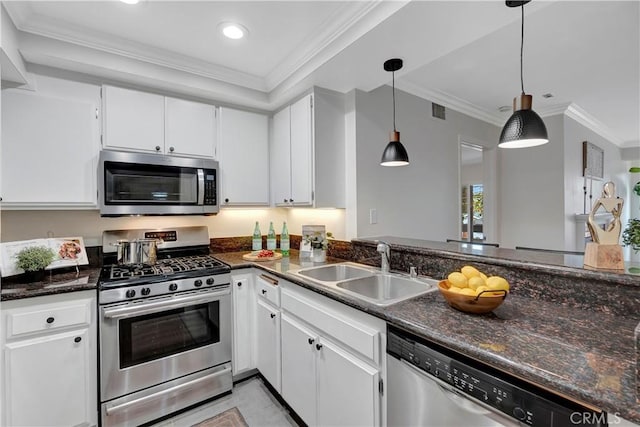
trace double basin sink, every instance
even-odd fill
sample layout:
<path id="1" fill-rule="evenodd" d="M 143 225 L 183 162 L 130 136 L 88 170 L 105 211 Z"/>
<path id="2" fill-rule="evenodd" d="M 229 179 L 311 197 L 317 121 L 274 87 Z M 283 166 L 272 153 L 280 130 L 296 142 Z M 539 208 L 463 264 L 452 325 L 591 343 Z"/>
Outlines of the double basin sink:
<path id="1" fill-rule="evenodd" d="M 383 273 L 376 269 L 363 266 L 353 263 L 342 263 L 305 268 L 298 270 L 292 273 L 320 284 L 332 287 L 337 290 L 380 306 L 385 306 L 432 291 L 437 290 L 437 281 L 432 279 L 416 278 L 397 274 Z"/>

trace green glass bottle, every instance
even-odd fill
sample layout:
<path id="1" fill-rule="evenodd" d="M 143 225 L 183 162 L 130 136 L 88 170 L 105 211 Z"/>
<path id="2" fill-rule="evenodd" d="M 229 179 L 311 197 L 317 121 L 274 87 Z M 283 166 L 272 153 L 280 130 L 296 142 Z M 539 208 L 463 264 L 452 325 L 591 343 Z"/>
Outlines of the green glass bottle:
<path id="1" fill-rule="evenodd" d="M 267 236 L 267 250 L 275 250 L 276 248 L 276 236 L 275 231 L 273 226 L 273 222 L 270 222 L 269 230 Z"/>
<path id="2" fill-rule="evenodd" d="M 280 243 L 281 252 L 283 256 L 284 257 L 288 257 L 290 253 L 290 243 L 288 229 L 286 223 L 287 222 L 283 222 L 283 226 L 281 234 Z"/>
<path id="3" fill-rule="evenodd" d="M 252 239 L 252 250 L 255 251 L 260 251 L 262 248 L 262 237 L 258 221 L 256 221 Z"/>

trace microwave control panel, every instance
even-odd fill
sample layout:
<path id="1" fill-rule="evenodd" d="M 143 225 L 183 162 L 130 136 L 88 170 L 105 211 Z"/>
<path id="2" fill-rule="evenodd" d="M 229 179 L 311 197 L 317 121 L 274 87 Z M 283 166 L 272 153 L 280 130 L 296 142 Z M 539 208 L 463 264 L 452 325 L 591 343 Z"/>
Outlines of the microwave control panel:
<path id="1" fill-rule="evenodd" d="M 217 205 L 216 190 L 216 170 L 206 170 L 205 173 L 204 203 L 204 205 Z"/>

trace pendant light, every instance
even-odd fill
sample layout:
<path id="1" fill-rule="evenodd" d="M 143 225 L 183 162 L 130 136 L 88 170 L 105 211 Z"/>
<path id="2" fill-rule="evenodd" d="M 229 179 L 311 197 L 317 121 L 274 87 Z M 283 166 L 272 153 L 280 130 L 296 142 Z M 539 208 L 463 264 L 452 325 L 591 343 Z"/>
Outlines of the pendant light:
<path id="1" fill-rule="evenodd" d="M 403 59 L 395 58 L 385 61 L 384 65 L 384 69 L 392 73 L 393 113 L 393 125 L 394 129 L 390 134 L 390 141 L 387 145 L 383 153 L 380 164 L 383 166 L 389 166 L 391 167 L 409 165 L 408 153 L 400 141 L 400 133 L 396 130 L 395 113 L 395 72 L 403 67 Z"/>
<path id="2" fill-rule="evenodd" d="M 519 97 L 514 98 L 513 105 L 514 112 L 502 129 L 498 146 L 502 148 L 518 148 L 531 147 L 546 144 L 548 141 L 547 130 L 540 116 L 531 109 L 532 105 L 532 95 L 525 94 L 523 79 L 523 55 L 524 33 L 524 5 L 531 0 L 523 1 L 506 1 L 507 7 L 521 7 L 521 38 L 520 61 L 521 93 Z"/>

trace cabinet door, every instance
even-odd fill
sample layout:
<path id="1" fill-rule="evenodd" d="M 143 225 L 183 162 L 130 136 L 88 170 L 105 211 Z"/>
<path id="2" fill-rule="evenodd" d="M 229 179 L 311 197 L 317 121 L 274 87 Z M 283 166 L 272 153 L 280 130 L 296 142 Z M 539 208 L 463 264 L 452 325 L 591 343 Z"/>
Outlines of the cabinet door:
<path id="1" fill-rule="evenodd" d="M 95 384 L 91 384 L 89 371 L 95 370 L 96 360 L 91 357 L 89 328 L 9 343 L 5 347 L 5 385 L 7 392 L 5 396 L 5 406 L 7 425 L 24 426 L 61 426 L 94 425 L 97 420 L 96 395 Z"/>
<path id="2" fill-rule="evenodd" d="M 220 175 L 222 206 L 245 205 L 269 205 L 269 138 L 268 117 L 265 115 L 226 108 L 220 108 L 220 137 L 218 154 Z"/>
<path id="3" fill-rule="evenodd" d="M 318 352 L 317 365 L 317 421 L 320 426 L 349 426 L 353 425 L 380 426 L 380 396 L 378 390 L 379 371 L 350 354 L 332 342 L 321 338 L 321 347 Z"/>
<path id="4" fill-rule="evenodd" d="M 312 196 L 313 186 L 313 131 L 312 108 L 312 96 L 308 95 L 291 105 L 291 197 L 293 205 L 311 205 L 313 202 Z"/>
<path id="5" fill-rule="evenodd" d="M 3 208 L 18 207 L 82 207 L 93 208 L 97 207 L 96 188 L 96 172 L 99 149 L 99 122 L 95 115 L 99 100 L 98 88 L 95 87 L 95 103 L 72 99 L 66 99 L 30 93 L 22 90 L 7 90 L 2 92 L 2 140 L 1 173 Z"/>
<path id="6" fill-rule="evenodd" d="M 233 362 L 232 366 L 234 375 L 253 368 L 254 364 L 252 359 L 253 323 L 253 293 L 250 287 L 251 283 L 249 274 L 232 278 L 233 315 L 234 320 L 233 331 Z"/>
<path id="7" fill-rule="evenodd" d="M 290 107 L 285 108 L 273 116 L 273 135 L 271 143 L 271 174 L 273 197 L 275 205 L 288 205 L 291 197 L 291 150 Z"/>
<path id="8" fill-rule="evenodd" d="M 303 326 L 290 316 L 283 314 L 281 323 L 282 373 L 282 396 L 285 400 L 308 425 L 316 425 L 316 359 L 318 336 Z"/>
<path id="9" fill-rule="evenodd" d="M 268 305 L 259 298 L 257 302 L 256 319 L 256 353 L 257 357 L 256 361 L 256 365 L 258 369 L 271 385 L 280 393 L 281 389 L 280 327 L 280 311 Z"/>
<path id="10" fill-rule="evenodd" d="M 165 137 L 164 152 L 168 154 L 214 158 L 216 145 L 216 117 L 215 106 L 167 97 L 165 101 Z"/>
<path id="11" fill-rule="evenodd" d="M 108 86 L 103 86 L 104 120 L 103 126 L 104 134 L 103 147 L 107 148 L 147 152 L 164 152 L 164 96 Z"/>

